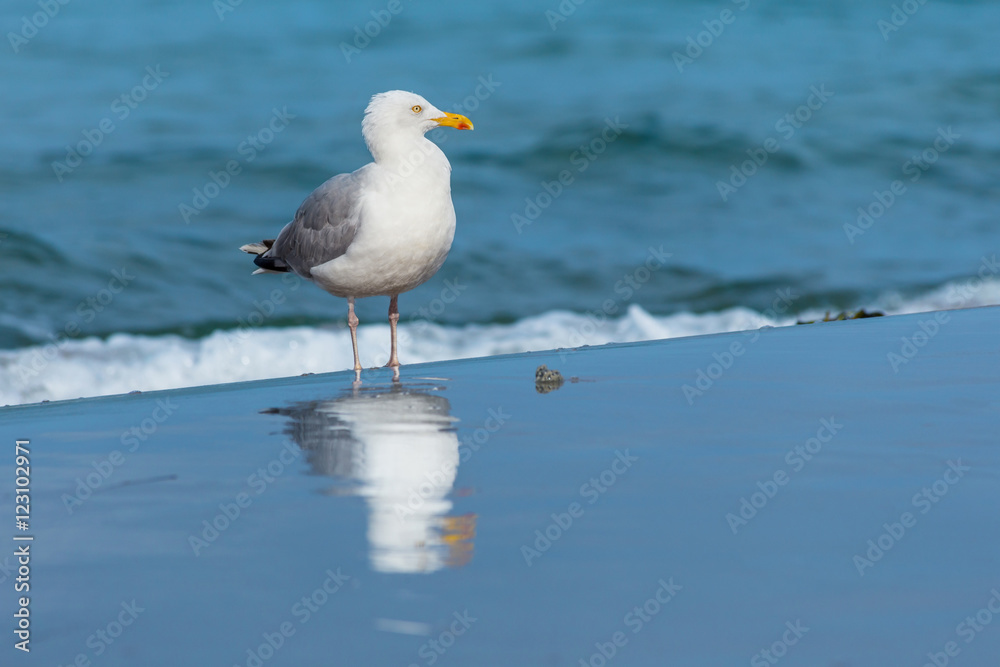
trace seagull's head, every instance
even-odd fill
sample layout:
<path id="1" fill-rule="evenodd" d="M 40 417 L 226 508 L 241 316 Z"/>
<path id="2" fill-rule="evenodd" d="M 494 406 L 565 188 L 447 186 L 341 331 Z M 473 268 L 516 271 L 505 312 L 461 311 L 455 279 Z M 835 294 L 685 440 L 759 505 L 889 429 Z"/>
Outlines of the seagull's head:
<path id="1" fill-rule="evenodd" d="M 473 130 L 473 124 L 468 118 L 460 114 L 443 112 L 420 95 L 410 92 L 396 90 L 377 94 L 373 96 L 366 110 L 362 125 L 364 138 L 374 156 L 385 143 L 394 143 L 396 139 L 404 141 L 421 137 L 427 132 L 438 127 L 450 127 L 461 130 Z"/>

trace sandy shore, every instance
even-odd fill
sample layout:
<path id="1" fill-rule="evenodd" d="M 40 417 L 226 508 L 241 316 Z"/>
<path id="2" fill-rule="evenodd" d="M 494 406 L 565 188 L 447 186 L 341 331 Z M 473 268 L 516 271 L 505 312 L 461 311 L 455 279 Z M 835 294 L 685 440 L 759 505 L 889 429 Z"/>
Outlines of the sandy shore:
<path id="1" fill-rule="evenodd" d="M 383 370 L 367 372 L 360 389 L 343 373 L 7 408 L 0 411 L 11 454 L 2 461 L 4 498 L 13 504 L 14 439 L 31 440 L 31 655 L 3 647 L 23 664 L 180 665 L 769 665 L 921 665 L 945 658 L 964 665 L 988 665 L 1000 651 L 997 512 L 1000 493 L 999 308 L 982 308 L 404 367 L 399 385 Z M 561 372 L 565 382 L 536 389 L 535 370 L 540 363 Z M 8 626 L 18 603 L 10 593 L 2 599 Z M 13 589 L 12 555 L 0 574 Z"/>

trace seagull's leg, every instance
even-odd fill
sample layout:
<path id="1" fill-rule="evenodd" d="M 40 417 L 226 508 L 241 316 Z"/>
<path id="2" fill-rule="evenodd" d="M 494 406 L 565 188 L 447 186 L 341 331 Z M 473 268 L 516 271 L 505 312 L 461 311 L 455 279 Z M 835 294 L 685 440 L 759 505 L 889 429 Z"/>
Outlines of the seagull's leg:
<path id="1" fill-rule="evenodd" d="M 349 296 L 348 301 L 349 310 L 348 317 L 348 324 L 350 329 L 351 335 L 354 358 L 354 370 L 358 379 L 360 379 L 360 373 L 362 369 L 359 358 L 357 336 L 357 328 L 359 321 L 355 313 L 355 309 L 354 305 L 355 299 Z"/>
<path id="2" fill-rule="evenodd" d="M 397 323 L 399 318 L 398 307 L 398 295 L 393 295 L 390 300 L 389 311 L 388 315 L 389 319 L 391 332 L 391 352 L 390 359 L 386 366 L 397 369 L 400 365 L 397 354 Z"/>

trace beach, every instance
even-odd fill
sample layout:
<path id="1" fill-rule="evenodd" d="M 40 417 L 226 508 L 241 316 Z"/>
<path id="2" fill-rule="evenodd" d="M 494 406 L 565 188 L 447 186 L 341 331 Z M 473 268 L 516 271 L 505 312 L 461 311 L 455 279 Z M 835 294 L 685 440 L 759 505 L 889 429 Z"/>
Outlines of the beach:
<path id="1" fill-rule="evenodd" d="M 839 665 L 934 664 L 932 656 L 989 665 L 1000 641 L 991 621 L 997 604 L 993 508 L 997 501 L 997 308 L 976 308 L 405 366 L 398 384 L 386 369 L 365 371 L 359 387 L 346 372 L 3 408 L 7 438 L 29 440 L 32 460 L 32 663 L 71 664 L 80 656 L 106 665 L 553 664 L 705 665 L 764 664 L 779 656 L 788 664 Z M 563 382 L 535 386 L 537 366 L 560 372 Z M 0 466 L 4 480 L 14 475 L 10 456 Z"/>

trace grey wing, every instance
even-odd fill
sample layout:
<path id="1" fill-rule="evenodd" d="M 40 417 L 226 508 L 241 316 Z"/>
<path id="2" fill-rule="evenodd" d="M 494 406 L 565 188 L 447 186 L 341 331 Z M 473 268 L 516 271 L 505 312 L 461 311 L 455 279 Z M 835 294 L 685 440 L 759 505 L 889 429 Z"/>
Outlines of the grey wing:
<path id="1" fill-rule="evenodd" d="M 283 228 L 271 248 L 262 256 L 284 264 L 294 272 L 304 277 L 309 277 L 311 268 L 337 258 L 345 253 L 356 235 L 361 216 L 361 202 L 364 168 L 353 173 L 339 175 L 328 180 L 309 195 L 298 210 L 293 220 Z"/>

